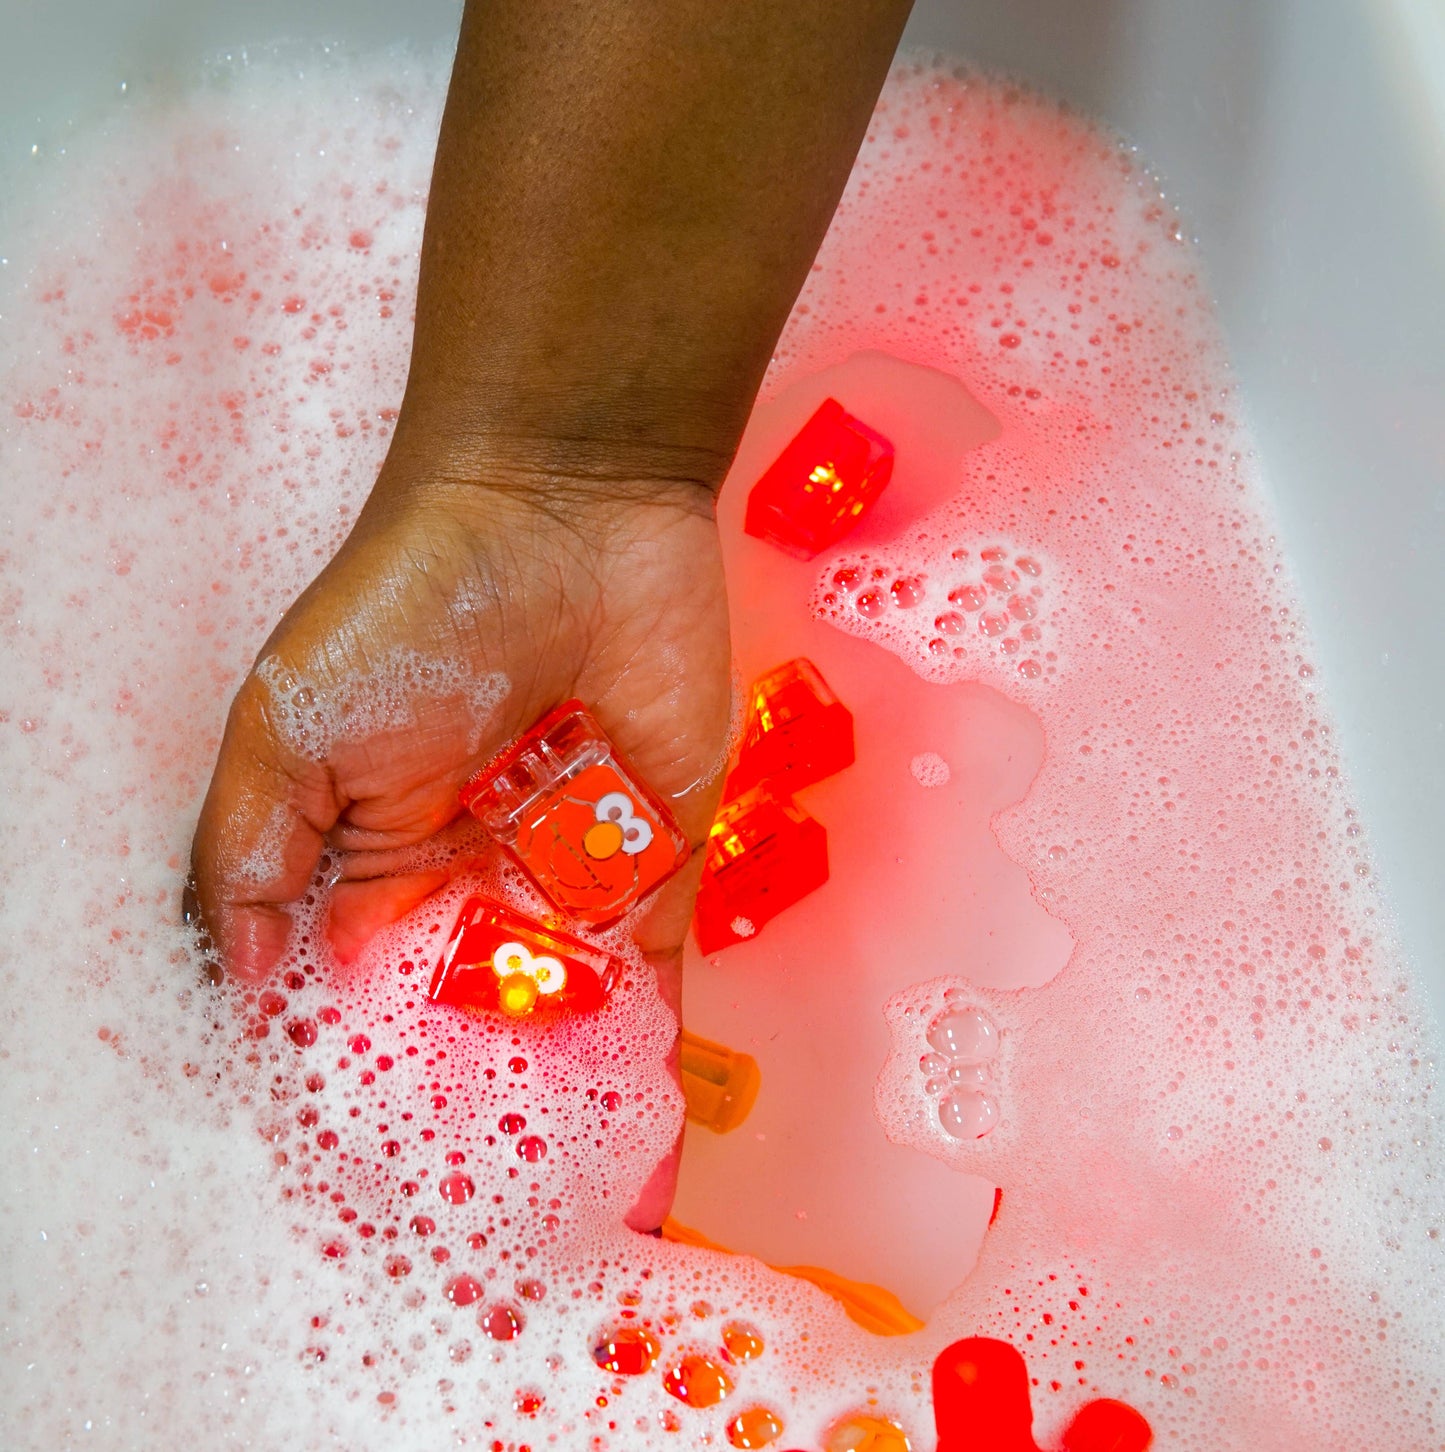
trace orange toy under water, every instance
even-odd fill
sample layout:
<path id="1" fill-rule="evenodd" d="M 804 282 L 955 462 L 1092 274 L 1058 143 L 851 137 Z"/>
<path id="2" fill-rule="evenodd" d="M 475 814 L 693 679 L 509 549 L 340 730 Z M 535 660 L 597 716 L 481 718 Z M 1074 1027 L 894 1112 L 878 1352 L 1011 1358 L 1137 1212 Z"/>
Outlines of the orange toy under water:
<path id="1" fill-rule="evenodd" d="M 774 1267 L 781 1273 L 809 1281 L 838 1303 L 854 1323 L 878 1335 L 904 1335 L 922 1329 L 925 1323 L 912 1315 L 893 1293 L 880 1286 L 850 1280 L 826 1269 L 808 1266 Z M 669 1217 L 661 1227 L 662 1237 L 669 1241 L 728 1254 L 735 1253 Z"/>

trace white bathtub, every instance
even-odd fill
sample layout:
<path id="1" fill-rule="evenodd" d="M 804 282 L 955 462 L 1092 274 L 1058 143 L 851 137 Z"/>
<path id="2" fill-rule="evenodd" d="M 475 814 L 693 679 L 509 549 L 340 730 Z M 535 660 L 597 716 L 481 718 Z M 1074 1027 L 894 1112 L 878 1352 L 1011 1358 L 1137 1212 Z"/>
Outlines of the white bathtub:
<path id="1" fill-rule="evenodd" d="M 1379 872 L 1441 1022 L 1445 1022 L 1445 898 L 1440 889 L 1445 791 L 1445 688 L 1440 633 L 1445 621 L 1445 9 L 1433 0 L 1210 0 L 920 0 L 906 41 L 949 50 L 1026 79 L 1112 124 L 1137 143 L 1200 241 L 1304 601 Z M 349 45 L 436 40 L 454 28 L 458 7 L 449 0 L 342 0 L 299 6 L 287 0 L 0 0 L 0 198 L 71 129 L 120 99 L 162 89 L 214 51 L 280 37 L 337 39 Z"/>

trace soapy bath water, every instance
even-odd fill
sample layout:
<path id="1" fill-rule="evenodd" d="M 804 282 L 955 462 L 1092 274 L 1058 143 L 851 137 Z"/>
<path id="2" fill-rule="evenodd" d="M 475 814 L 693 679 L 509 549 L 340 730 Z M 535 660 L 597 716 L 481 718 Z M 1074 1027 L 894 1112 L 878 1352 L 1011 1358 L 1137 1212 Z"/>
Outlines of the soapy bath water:
<path id="1" fill-rule="evenodd" d="M 921 67 L 893 76 L 835 225 L 786 332 L 721 507 L 743 675 L 806 653 L 856 714 L 858 764 L 799 798 L 829 829 L 831 882 L 744 943 L 688 965 L 689 1025 L 759 1057 L 765 1085 L 751 1120 L 729 1138 L 690 1137 L 678 1215 L 725 1245 L 887 1282 L 930 1321 L 915 1337 L 871 1338 L 814 1288 L 748 1260 L 632 1236 L 620 1219 L 682 1114 L 656 1052 L 666 1017 L 636 960 L 607 1013 L 549 1031 L 459 1021 L 428 1006 L 421 991 L 458 906 L 474 888 L 526 893 L 464 828 L 430 850 L 457 881 L 343 968 L 328 953 L 320 888 L 277 981 L 249 997 L 213 994 L 177 921 L 182 864 L 230 695 L 276 618 L 344 536 L 383 454 L 402 388 L 423 206 L 445 66 L 391 58 L 227 66 L 191 98 L 125 116 L 38 182 L 4 282 L 4 684 L 4 1263 L 5 1446 L 683 1446 L 784 1423 L 777 1446 L 819 1447 L 837 1417 L 869 1408 L 931 1446 L 927 1369 L 942 1344 L 975 1331 L 1008 1337 L 1028 1356 L 1043 1446 L 1088 1396 L 1114 1394 L 1146 1411 L 1164 1447 L 1441 1446 L 1441 1211 L 1434 1069 L 1419 1000 L 1383 915 L 1192 254 L 1157 189 L 1111 138 L 1005 85 Z M 739 533 L 745 488 L 829 391 L 899 445 L 896 481 L 839 556 L 800 566 Z M 405 661 L 397 682 L 490 703 L 498 683 L 463 679 L 449 663 Z M 346 703 L 305 701 L 324 733 Z"/>

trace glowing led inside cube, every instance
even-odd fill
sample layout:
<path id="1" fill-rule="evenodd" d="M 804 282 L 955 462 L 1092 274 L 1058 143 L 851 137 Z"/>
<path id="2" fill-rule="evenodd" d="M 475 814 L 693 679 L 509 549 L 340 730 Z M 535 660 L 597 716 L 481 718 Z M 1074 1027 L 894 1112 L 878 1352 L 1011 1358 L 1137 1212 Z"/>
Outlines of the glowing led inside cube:
<path id="1" fill-rule="evenodd" d="M 525 870 L 553 907 L 595 927 L 613 923 L 675 872 L 689 856 L 686 841 L 667 807 L 628 766 L 582 703 L 571 700 L 551 711 L 500 753 L 463 787 L 461 801 Z"/>
<path id="2" fill-rule="evenodd" d="M 766 781 L 776 790 L 791 793 L 841 771 L 855 760 L 853 715 L 835 696 L 815 666 L 803 657 L 784 663 L 755 682 L 750 690 L 748 709 L 738 763 L 728 780 L 728 795 L 736 795 Z"/>
<path id="3" fill-rule="evenodd" d="M 895 454 L 891 442 L 845 411 L 837 400 L 830 398 L 823 403 L 755 485 L 749 496 L 745 519 L 746 533 L 771 542 L 795 557 L 810 558 L 839 542 L 869 509 L 890 479 Z"/>
<path id="4" fill-rule="evenodd" d="M 620 964 L 608 953 L 490 899 L 478 895 L 466 901 L 435 970 L 428 992 L 433 1001 L 472 1011 L 497 1011 L 514 1018 L 545 1009 L 589 1011 L 600 1006 L 621 972 Z"/>

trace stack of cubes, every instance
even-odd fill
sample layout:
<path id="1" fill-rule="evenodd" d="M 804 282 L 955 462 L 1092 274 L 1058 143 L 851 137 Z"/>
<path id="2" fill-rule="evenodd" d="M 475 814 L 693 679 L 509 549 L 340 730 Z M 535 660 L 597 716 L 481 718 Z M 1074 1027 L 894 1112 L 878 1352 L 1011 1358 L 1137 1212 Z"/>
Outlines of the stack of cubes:
<path id="1" fill-rule="evenodd" d="M 737 766 L 727 780 L 723 805 L 709 833 L 693 928 L 700 950 L 707 955 L 755 935 L 767 922 L 827 882 L 829 876 L 826 830 L 794 801 L 794 793 L 852 764 L 855 756 L 853 718 L 808 659 L 795 658 L 753 684 Z"/>

